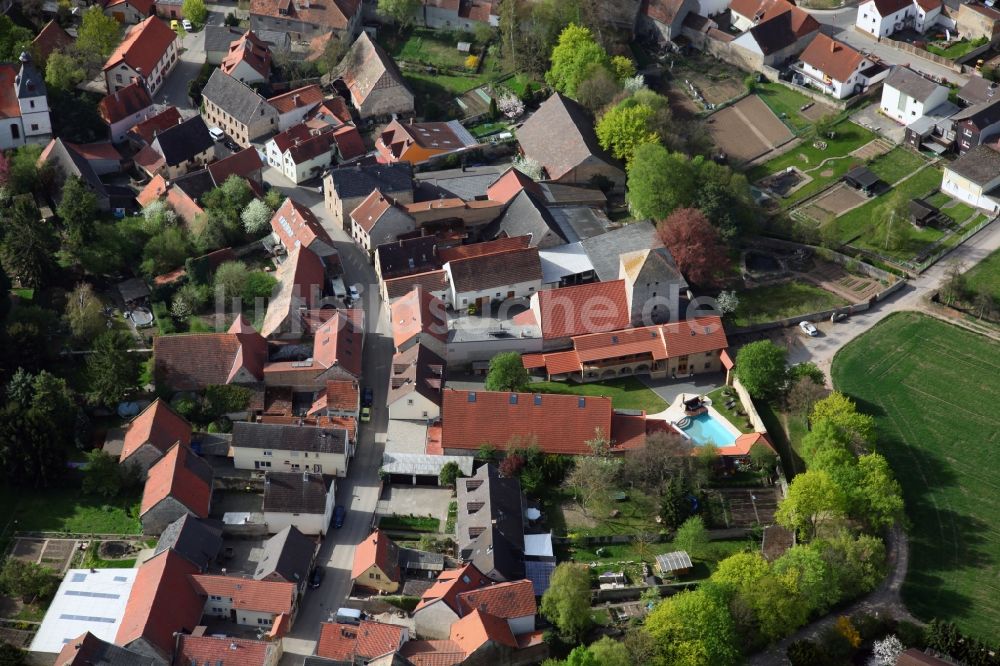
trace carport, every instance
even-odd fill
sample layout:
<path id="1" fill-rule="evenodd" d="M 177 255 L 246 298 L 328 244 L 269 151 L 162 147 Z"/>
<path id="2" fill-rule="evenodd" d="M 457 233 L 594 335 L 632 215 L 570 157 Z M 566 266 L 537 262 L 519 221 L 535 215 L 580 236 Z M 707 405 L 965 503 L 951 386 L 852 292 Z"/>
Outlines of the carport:
<path id="1" fill-rule="evenodd" d="M 417 485 L 432 485 L 437 486 L 441 469 L 450 462 L 455 462 L 464 476 L 472 476 L 474 458 L 470 456 L 456 456 L 387 452 L 383 456 L 381 472 L 389 477 L 391 483 L 397 483 Z"/>

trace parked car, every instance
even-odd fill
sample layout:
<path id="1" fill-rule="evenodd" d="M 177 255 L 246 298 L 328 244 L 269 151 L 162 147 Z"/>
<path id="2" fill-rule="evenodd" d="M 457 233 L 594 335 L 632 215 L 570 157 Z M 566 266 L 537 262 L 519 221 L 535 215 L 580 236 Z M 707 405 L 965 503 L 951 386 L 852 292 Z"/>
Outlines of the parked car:
<path id="1" fill-rule="evenodd" d="M 831 322 L 838 322 L 846 320 L 848 318 L 848 314 L 843 312 L 839 312 L 831 315 Z"/>
<path id="2" fill-rule="evenodd" d="M 354 302 L 360 299 L 360 295 L 356 285 L 352 285 L 348 287 L 348 294 L 351 301 Z"/>
<path id="3" fill-rule="evenodd" d="M 800 329 L 804 332 L 811 337 L 817 337 L 819 333 L 818 329 L 810 322 L 806 321 L 802 321 L 799 325 Z"/>
<path id="4" fill-rule="evenodd" d="M 174 19 L 170 21 L 170 25 L 171 29 L 175 31 L 179 28 L 179 24 L 178 20 Z"/>
<path id="5" fill-rule="evenodd" d="M 361 421 L 366 423 L 371 420 L 371 407 L 363 407 L 361 411 L 360 416 Z"/>
<path id="6" fill-rule="evenodd" d="M 336 505 L 333 516 L 333 526 L 335 529 L 339 529 L 343 527 L 346 516 L 346 508 L 342 505 Z"/>
<path id="7" fill-rule="evenodd" d="M 362 395 L 362 407 L 371 407 L 373 403 L 373 390 L 369 387 L 364 387 Z"/>
<path id="8" fill-rule="evenodd" d="M 209 133 L 214 142 L 219 142 L 224 140 L 226 136 L 224 131 L 220 128 L 214 126 L 209 128 Z"/>
<path id="9" fill-rule="evenodd" d="M 194 29 L 192 23 L 187 19 L 182 20 L 182 24 L 184 28 L 187 32 L 193 32 Z"/>
<path id="10" fill-rule="evenodd" d="M 309 587 L 313 589 L 319 588 L 321 584 L 324 577 L 324 572 L 323 567 L 317 566 L 312 569 L 309 580 Z"/>

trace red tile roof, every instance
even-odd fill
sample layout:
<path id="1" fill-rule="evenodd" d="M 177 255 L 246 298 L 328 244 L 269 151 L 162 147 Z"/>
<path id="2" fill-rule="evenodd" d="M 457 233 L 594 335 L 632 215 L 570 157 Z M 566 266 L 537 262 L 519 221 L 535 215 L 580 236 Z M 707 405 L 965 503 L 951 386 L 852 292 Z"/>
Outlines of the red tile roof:
<path id="1" fill-rule="evenodd" d="M 539 322 L 543 338 L 549 339 L 620 330 L 630 326 L 630 310 L 626 293 L 624 279 L 541 291 L 534 296 L 538 300 Z"/>
<path id="2" fill-rule="evenodd" d="M 513 439 L 537 443 L 543 452 L 581 455 L 592 453 L 587 441 L 593 439 L 598 429 L 610 437 L 612 409 L 611 400 L 605 397 L 458 390 L 446 389 L 443 393 L 442 416 L 442 444 L 445 449 L 477 449 L 485 442 L 502 449 Z"/>
<path id="3" fill-rule="evenodd" d="M 320 636 L 316 648 L 316 654 L 321 657 L 341 661 L 354 661 L 355 657 L 368 660 L 396 652 L 405 643 L 408 633 L 405 627 L 366 620 L 362 620 L 358 626 L 336 623 L 322 623 Z"/>
<path id="4" fill-rule="evenodd" d="M 149 16 L 153 13 L 155 1 L 153 0 L 109 0 L 105 6 L 105 10 L 119 4 L 123 4 L 127 3 L 146 16 Z"/>
<path id="5" fill-rule="evenodd" d="M 731 370 L 735 365 L 732 359 L 727 350 L 724 349 L 720 354 L 720 360 L 723 366 L 727 370 Z"/>
<path id="6" fill-rule="evenodd" d="M 322 155 L 332 153 L 335 142 L 332 133 L 327 132 L 309 136 L 301 141 L 297 141 L 286 151 L 294 164 L 300 164 L 314 159 Z"/>
<path id="7" fill-rule="evenodd" d="M 644 0 L 642 4 L 641 12 L 653 20 L 668 26 L 672 25 L 678 13 L 682 8 L 684 4 L 684 0 Z"/>
<path id="8" fill-rule="evenodd" d="M 350 213 L 351 218 L 368 234 L 382 215 L 386 213 L 393 204 L 393 200 L 385 196 L 376 188 Z"/>
<path id="9" fill-rule="evenodd" d="M 813 40 L 800 56 L 801 61 L 819 70 L 836 81 L 846 82 L 864 60 L 864 56 L 849 46 L 820 33 Z"/>
<path id="10" fill-rule="evenodd" d="M 451 625 L 449 639 L 455 643 L 467 654 L 473 653 L 490 641 L 516 649 L 518 645 L 506 620 L 475 610 Z"/>
<path id="11" fill-rule="evenodd" d="M 185 445 L 191 445 L 192 426 L 182 417 L 172 410 L 166 402 L 156 399 L 131 421 L 125 434 L 120 460 L 124 461 L 143 445 L 149 443 L 163 454 L 178 441 Z"/>
<path id="12" fill-rule="evenodd" d="M 141 112 L 154 104 L 144 82 L 136 81 L 104 97 L 97 107 L 103 120 L 110 125 Z"/>
<path id="13" fill-rule="evenodd" d="M 255 71 L 266 79 L 270 76 L 271 54 L 266 43 L 261 40 L 251 31 L 247 31 L 244 35 L 230 44 L 228 52 L 221 62 L 220 67 L 224 73 L 232 75 L 239 63 L 245 62 Z"/>
<path id="14" fill-rule="evenodd" d="M 276 659 L 275 653 L 280 647 L 275 643 L 248 639 L 223 636 L 195 636 L 183 634 L 179 637 L 177 650 L 173 663 L 177 666 L 190 666 L 190 664 L 222 664 L 226 666 L 261 666 Z"/>
<path id="15" fill-rule="evenodd" d="M 321 2 L 312 2 L 308 4 L 286 0 L 250 0 L 250 15 L 261 15 L 284 20 L 296 20 L 313 25 L 339 30 L 346 30 L 350 23 L 351 18 L 357 14 L 361 5 L 361 0 L 325 0 Z M 283 8 L 284 13 L 279 13 L 279 7 Z"/>
<path id="16" fill-rule="evenodd" d="M 368 570 L 371 566 L 375 565 L 393 581 L 399 581 L 398 552 L 398 547 L 385 533 L 377 529 L 355 548 L 352 570 L 352 578 L 356 579 Z"/>
<path id="17" fill-rule="evenodd" d="M 104 70 L 108 70 L 116 66 L 123 61 L 134 70 L 141 70 L 144 76 L 150 75 L 169 47 L 177 38 L 177 34 L 163 21 L 155 16 L 150 16 L 130 30 L 109 58 L 104 66 Z"/>
<path id="18" fill-rule="evenodd" d="M 165 499 L 171 497 L 178 501 L 199 518 L 208 518 L 212 492 L 212 470 L 209 464 L 195 454 L 188 445 L 177 443 L 150 468 L 144 488 L 139 515 L 143 515 Z"/>
<path id="19" fill-rule="evenodd" d="M 541 188 L 531 178 L 515 168 L 510 167 L 487 187 L 486 194 L 490 200 L 506 203 L 511 200 L 525 188 L 537 195 L 541 196 Z"/>
<path id="20" fill-rule="evenodd" d="M 230 383 L 242 367 L 258 380 L 263 379 L 263 371 L 267 358 L 267 343 L 241 315 L 235 321 L 227 333 L 190 334 L 159 336 L 154 340 L 154 352 L 156 381 L 175 390 L 200 390 L 209 385 Z"/>
<path id="21" fill-rule="evenodd" d="M 421 285 L 417 285 L 412 291 L 392 303 L 390 307 L 390 323 L 392 327 L 394 346 L 398 349 L 410 340 L 421 334 L 426 334 L 443 342 L 447 340 L 448 326 L 444 302 L 427 291 Z"/>
<path id="22" fill-rule="evenodd" d="M 641 448 L 645 447 L 647 422 L 645 414 L 637 415 L 629 415 L 616 413 L 612 415 L 611 440 L 616 450 L 628 450 Z"/>
<path id="23" fill-rule="evenodd" d="M 360 402 L 358 383 L 352 380 L 332 380 L 326 382 L 325 390 L 321 392 L 308 412 L 310 415 L 322 410 L 346 411 L 353 412 L 359 410 Z"/>
<path id="24" fill-rule="evenodd" d="M 19 71 L 18 67 L 12 64 L 4 63 L 0 65 L 0 118 L 19 118 L 21 115 L 20 108 L 16 92 L 17 88 L 15 81 Z"/>
<path id="25" fill-rule="evenodd" d="M 447 286 L 447 273 L 442 269 L 384 280 L 387 294 L 390 299 L 400 298 L 419 286 L 428 291 L 439 292 L 445 290 Z"/>
<path id="26" fill-rule="evenodd" d="M 315 332 L 314 341 L 313 359 L 328 368 L 334 365 L 338 365 L 355 377 L 360 377 L 362 364 L 363 324 L 358 325 L 353 316 L 337 310 L 337 314 Z"/>
<path id="27" fill-rule="evenodd" d="M 74 38 L 68 33 L 54 20 L 50 20 L 37 35 L 32 42 L 33 52 L 40 62 L 45 62 L 50 54 L 57 50 L 61 51 L 73 44 Z"/>
<path id="28" fill-rule="evenodd" d="M 182 119 L 180 114 L 176 107 L 170 106 L 160 113 L 132 127 L 129 131 L 136 135 L 148 144 L 152 143 L 158 133 L 172 126 L 179 124 Z"/>
<path id="29" fill-rule="evenodd" d="M 742 434 L 737 438 L 733 446 L 719 449 L 720 453 L 731 456 L 741 456 L 748 455 L 752 446 L 758 443 L 762 443 L 773 451 L 775 450 L 765 433 L 755 433 Z"/>
<path id="30" fill-rule="evenodd" d="M 529 248 L 531 238 L 528 234 L 523 236 L 506 237 L 484 242 L 457 246 L 449 248 L 443 248 L 439 250 L 439 256 L 442 264 L 451 261 L 476 257 L 517 249 Z"/>
<path id="31" fill-rule="evenodd" d="M 90 160 L 95 160 L 122 161 L 122 156 L 110 141 L 106 141 L 83 144 L 77 144 L 64 141 L 64 144 L 76 152 L 85 159 Z"/>
<path id="32" fill-rule="evenodd" d="M 228 156 L 207 166 L 208 170 L 217 186 L 221 186 L 228 177 L 235 175 L 248 179 L 263 169 L 263 164 L 256 149 L 249 147 Z"/>
<path id="33" fill-rule="evenodd" d="M 288 249 L 301 245 L 308 248 L 318 239 L 332 247 L 333 241 L 313 212 L 307 207 L 288 197 L 271 218 L 271 229 L 279 236 L 283 245 Z"/>
<path id="34" fill-rule="evenodd" d="M 280 265 L 276 273 L 278 284 L 269 301 L 261 329 L 261 335 L 268 337 L 287 330 L 283 328 L 290 318 L 297 314 L 300 307 L 310 307 L 318 306 L 318 300 L 322 295 L 325 278 L 325 269 L 321 259 L 313 251 L 300 246 L 292 248 L 284 262 Z"/>
<path id="35" fill-rule="evenodd" d="M 201 575 L 197 574 L 190 577 L 194 589 L 203 596 L 219 596 L 232 599 L 233 606 L 239 610 L 278 614 L 292 612 L 297 591 L 294 583 L 233 577 L 222 575 Z"/>
<path id="36" fill-rule="evenodd" d="M 336 143 L 342 159 L 349 160 L 364 155 L 367 151 L 362 136 L 354 125 L 345 125 L 335 130 L 332 134 L 333 139 Z"/>
<path id="37" fill-rule="evenodd" d="M 142 168 L 148 173 L 152 175 L 159 171 L 165 163 L 165 158 L 158 152 L 149 145 L 146 145 L 137 153 L 133 157 L 134 163 Z"/>
<path id="38" fill-rule="evenodd" d="M 467 656 L 458 644 L 450 640 L 409 640 L 400 651 L 400 655 L 414 666 L 456 666 L 464 661 Z"/>
<path id="39" fill-rule="evenodd" d="M 323 101 L 323 92 L 319 85 L 313 84 L 292 90 L 288 92 L 267 99 L 267 102 L 277 110 L 279 114 L 287 113 L 305 107 L 311 107 L 317 105 Z"/>
<path id="40" fill-rule="evenodd" d="M 204 603 L 189 582 L 189 576 L 198 572 L 197 566 L 169 548 L 140 565 L 114 642 L 125 647 L 137 639 L 144 638 L 167 655 L 173 654 L 175 646 L 175 632 L 193 629 L 201 619 Z"/>
<path id="41" fill-rule="evenodd" d="M 414 612 L 418 612 L 423 608 L 437 601 L 442 601 L 458 614 L 459 608 L 456 598 L 459 594 L 480 588 L 490 584 L 491 580 L 487 578 L 472 564 L 468 564 L 461 568 L 442 571 L 438 576 L 434 584 L 423 593 L 419 602 L 415 608 Z"/>
<path id="42" fill-rule="evenodd" d="M 500 583 L 479 589 L 461 593 L 457 595 L 458 606 L 462 616 L 476 610 L 504 619 L 510 619 L 536 615 L 537 609 L 533 585 L 529 580 L 516 581 Z"/>

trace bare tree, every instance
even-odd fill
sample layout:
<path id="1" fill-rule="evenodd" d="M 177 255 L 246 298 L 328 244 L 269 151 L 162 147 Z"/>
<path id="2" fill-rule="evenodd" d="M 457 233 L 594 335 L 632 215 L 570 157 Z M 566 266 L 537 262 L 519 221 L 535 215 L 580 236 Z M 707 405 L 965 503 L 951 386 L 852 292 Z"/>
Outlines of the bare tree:
<path id="1" fill-rule="evenodd" d="M 829 392 L 825 386 L 818 384 L 809 377 L 800 377 L 792 386 L 787 396 L 786 401 L 789 411 L 797 415 L 807 414 L 811 411 L 814 404 L 827 396 Z"/>
<path id="2" fill-rule="evenodd" d="M 621 474 L 623 480 L 647 491 L 654 492 L 660 490 L 669 479 L 690 465 L 692 446 L 690 441 L 673 432 L 658 431 L 647 436 L 645 447 L 629 451 L 623 459 Z"/>
<path id="3" fill-rule="evenodd" d="M 950 306 L 955 302 L 961 300 L 965 294 L 964 265 L 960 264 L 952 264 L 946 269 L 945 278 L 939 290 L 939 298 L 945 304 Z"/>
<path id="4" fill-rule="evenodd" d="M 589 509 L 600 497 L 606 497 L 613 487 L 617 469 L 617 463 L 598 457 L 578 457 L 572 470 L 565 479 L 564 485 L 573 492 L 578 504 L 585 515 L 589 515 Z"/>

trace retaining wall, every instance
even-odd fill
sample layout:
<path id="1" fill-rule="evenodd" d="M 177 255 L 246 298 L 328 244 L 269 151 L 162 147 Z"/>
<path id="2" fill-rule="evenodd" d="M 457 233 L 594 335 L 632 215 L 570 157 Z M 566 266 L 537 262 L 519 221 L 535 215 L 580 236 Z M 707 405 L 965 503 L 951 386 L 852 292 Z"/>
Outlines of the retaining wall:
<path id="1" fill-rule="evenodd" d="M 744 408 L 747 412 L 747 416 L 756 432 L 767 433 L 767 428 L 764 424 L 756 408 L 750 395 L 738 378 L 733 377 L 733 387 L 737 392 Z"/>

